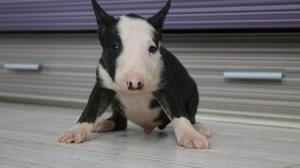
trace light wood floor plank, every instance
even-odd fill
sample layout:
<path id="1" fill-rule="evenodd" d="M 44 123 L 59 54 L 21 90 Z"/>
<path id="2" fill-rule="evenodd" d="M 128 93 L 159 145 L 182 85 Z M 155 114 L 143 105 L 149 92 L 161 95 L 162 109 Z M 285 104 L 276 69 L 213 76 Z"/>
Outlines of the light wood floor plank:
<path id="1" fill-rule="evenodd" d="M 291 166 L 299 165 L 300 151 L 300 130 L 294 129 L 248 125 L 228 123 L 221 123 L 209 121 L 204 121 L 214 132 L 213 141 L 213 149 L 209 150 L 189 150 L 177 146 L 173 132 L 171 127 L 167 127 L 164 131 L 155 130 L 151 135 L 145 136 L 140 128 L 130 123 L 129 128 L 125 131 L 112 133 L 94 134 L 93 138 L 87 142 L 82 144 L 62 144 L 58 143 L 57 138 L 58 133 L 72 127 L 80 114 L 80 109 L 74 109 L 29 105 L 6 103 L 0 102 L 0 167 L 10 167 L 14 168 L 25 167 L 63 167 L 61 168 L 78 167 L 110 167 L 117 168 L 126 167 L 131 168 L 140 167 L 151 168 L 168 167 L 181 168 L 186 167 L 209 168 L 217 168 L 221 167 L 232 168 L 251 168 L 255 167 L 280 168 Z"/>

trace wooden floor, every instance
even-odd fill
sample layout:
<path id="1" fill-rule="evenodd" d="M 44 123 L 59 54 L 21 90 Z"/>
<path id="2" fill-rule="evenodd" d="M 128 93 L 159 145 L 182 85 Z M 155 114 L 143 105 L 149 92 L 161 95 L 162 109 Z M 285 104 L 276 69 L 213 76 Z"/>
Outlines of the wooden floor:
<path id="1" fill-rule="evenodd" d="M 145 136 L 140 128 L 130 124 L 128 131 L 101 134 L 97 134 L 94 138 L 87 142 L 82 144 L 62 144 L 58 143 L 57 138 L 58 133 L 71 127 L 77 119 L 80 113 L 80 109 L 73 109 L 28 105 L 6 103 L 0 102 L 0 167 L 7 168 L 11 167 L 24 168 L 48 168 L 46 167 L 65 168 L 101 167 L 106 168 L 149 168 L 186 167 L 209 168 L 261 168 L 259 167 L 269 168 L 300 167 L 300 130 L 296 129 L 279 128 L 223 123 L 219 123 L 208 121 L 203 121 L 214 131 L 213 144 L 213 149 L 209 150 L 189 150 L 177 146 L 174 135 L 170 127 L 163 131 L 156 131 L 149 136 Z"/>

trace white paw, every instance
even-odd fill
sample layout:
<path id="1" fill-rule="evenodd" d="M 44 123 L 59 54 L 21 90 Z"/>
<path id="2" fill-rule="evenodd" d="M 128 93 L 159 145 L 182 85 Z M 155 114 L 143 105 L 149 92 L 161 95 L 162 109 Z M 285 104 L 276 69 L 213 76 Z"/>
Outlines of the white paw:
<path id="1" fill-rule="evenodd" d="M 212 131 L 204 125 L 200 123 L 196 123 L 192 125 L 194 126 L 193 127 L 200 133 L 208 138 L 212 137 Z"/>
<path id="2" fill-rule="evenodd" d="M 58 137 L 60 143 L 82 143 L 87 137 L 88 136 L 84 133 L 86 132 L 80 132 L 70 131 L 66 131 L 68 132 L 63 132 L 59 135 L 59 139 Z"/>
<path id="3" fill-rule="evenodd" d="M 110 120 L 108 120 L 98 119 L 95 123 L 93 127 L 92 131 L 97 132 L 106 132 L 113 131 L 113 130 L 115 126 L 115 122 Z"/>
<path id="4" fill-rule="evenodd" d="M 185 118 L 181 117 L 182 118 L 176 118 L 172 121 L 178 144 L 186 148 L 208 149 L 211 148 L 211 143 L 206 136 L 205 136 L 200 133 L 195 129 L 194 128 L 190 122 L 190 121 Z"/>
<path id="5" fill-rule="evenodd" d="M 204 136 L 198 132 L 196 131 L 188 131 L 184 133 L 183 132 L 182 136 L 178 137 L 178 144 L 186 148 L 192 148 L 203 149 L 207 149 L 211 148 L 211 144 L 209 140 Z"/>
<path id="6" fill-rule="evenodd" d="M 80 124 L 76 126 L 72 129 L 69 131 L 63 132 L 59 134 L 58 139 L 60 143 L 68 143 L 66 144 L 73 143 L 81 143 L 85 141 L 89 136 L 91 131 L 92 125 L 93 124 L 83 123 L 85 124 Z"/>

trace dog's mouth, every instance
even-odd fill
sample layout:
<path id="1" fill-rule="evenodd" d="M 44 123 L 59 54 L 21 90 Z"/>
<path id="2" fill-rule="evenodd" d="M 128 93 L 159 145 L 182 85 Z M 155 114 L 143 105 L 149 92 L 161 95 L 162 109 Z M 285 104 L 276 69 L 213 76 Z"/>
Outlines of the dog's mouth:
<path id="1" fill-rule="evenodd" d="M 153 91 L 149 88 L 144 85 L 141 89 L 135 88 L 128 89 L 127 87 L 115 88 L 114 90 L 118 93 L 130 95 L 138 95 L 148 93 L 152 93 Z"/>
<path id="2" fill-rule="evenodd" d="M 116 92 L 120 92 L 128 94 L 136 94 L 145 93 L 149 93 L 153 92 L 159 88 L 159 86 L 158 82 L 155 81 L 155 79 L 152 79 L 150 80 L 146 78 L 147 79 L 143 79 L 142 82 L 130 83 L 130 81 L 122 80 L 115 81 L 113 84 L 112 89 L 116 91 Z"/>

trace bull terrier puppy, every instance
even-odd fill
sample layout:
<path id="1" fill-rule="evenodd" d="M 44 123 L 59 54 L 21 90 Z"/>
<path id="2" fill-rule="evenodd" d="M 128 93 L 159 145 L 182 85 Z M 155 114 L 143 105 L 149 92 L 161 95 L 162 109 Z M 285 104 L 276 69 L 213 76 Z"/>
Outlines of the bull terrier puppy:
<path id="1" fill-rule="evenodd" d="M 59 141 L 63 143 L 80 143 L 86 140 L 92 132 L 101 132 L 125 130 L 127 127 L 127 119 L 142 127 L 146 134 L 150 134 L 155 127 L 162 129 L 171 122 L 177 139 L 178 145 L 188 148 L 195 148 L 206 149 L 211 147 L 209 139 L 211 132 L 209 129 L 195 121 L 195 113 L 196 115 L 199 99 L 197 85 L 184 67 L 174 55 L 161 45 L 163 24 L 170 7 L 171 0 L 168 0 L 165 6 L 155 15 L 147 19 L 135 14 L 130 14 L 124 15 L 117 19 L 105 12 L 98 4 L 95 0 L 91 0 L 97 21 L 99 40 L 103 50 L 96 73 L 97 80 L 91 93 L 88 102 L 77 123 L 71 130 L 64 132 L 59 135 Z M 112 116 L 105 120 L 100 117 L 110 105 L 113 112 Z"/>

